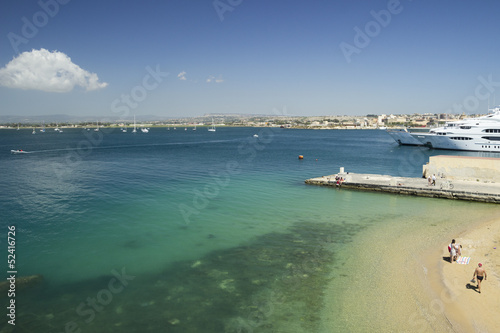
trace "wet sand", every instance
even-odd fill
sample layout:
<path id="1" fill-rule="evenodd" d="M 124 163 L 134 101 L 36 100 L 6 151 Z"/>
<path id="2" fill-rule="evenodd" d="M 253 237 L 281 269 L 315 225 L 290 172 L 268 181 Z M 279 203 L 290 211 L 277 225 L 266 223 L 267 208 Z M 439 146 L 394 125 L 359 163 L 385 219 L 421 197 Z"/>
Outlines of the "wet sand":
<path id="1" fill-rule="evenodd" d="M 476 229 L 468 231 L 456 237 L 456 241 L 463 246 L 462 251 L 463 256 L 472 257 L 468 265 L 453 263 L 453 265 L 443 259 L 439 265 L 439 271 L 440 275 L 433 279 L 431 284 L 432 288 L 444 305 L 444 312 L 456 332 L 496 332 L 500 326 L 500 280 L 500 219 L 496 218 L 485 223 Z M 480 294 L 476 288 L 477 284 L 470 281 L 473 277 L 473 273 L 478 264 L 482 262 L 487 274 L 487 279 L 482 282 Z M 447 249 L 440 251 L 442 258 L 449 255 Z"/>
<path id="2" fill-rule="evenodd" d="M 476 208 L 469 213 L 469 208 L 456 206 L 454 215 L 443 218 L 439 211 L 427 212 L 426 216 L 397 217 L 392 221 L 374 227 L 356 239 L 356 245 L 346 250 L 344 271 L 332 277 L 332 282 L 325 291 L 325 304 L 322 319 L 321 332 L 343 331 L 356 332 L 376 331 L 385 332 L 494 332 L 500 323 L 496 317 L 500 310 L 498 276 L 494 271 L 499 269 L 498 256 L 493 248 L 493 241 L 500 241 L 500 215 L 489 208 L 487 214 Z M 463 255 L 473 257 L 469 265 L 451 264 L 442 258 L 448 256 L 447 247 L 453 237 L 464 246 Z M 482 285 L 483 292 L 479 294 L 467 287 L 479 259 L 484 264 L 489 278 Z"/>

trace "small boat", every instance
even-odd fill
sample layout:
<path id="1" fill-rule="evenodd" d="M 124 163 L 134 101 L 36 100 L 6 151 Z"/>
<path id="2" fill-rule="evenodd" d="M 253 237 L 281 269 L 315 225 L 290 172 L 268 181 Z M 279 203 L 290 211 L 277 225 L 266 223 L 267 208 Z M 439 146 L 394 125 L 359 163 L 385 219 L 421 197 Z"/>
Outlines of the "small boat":
<path id="1" fill-rule="evenodd" d="M 149 133 L 149 128 L 141 128 L 141 131 L 144 133 Z"/>
<path id="2" fill-rule="evenodd" d="M 256 134 L 253 135 L 254 138 L 258 138 L 258 135 Z"/>
<path id="3" fill-rule="evenodd" d="M 29 153 L 21 149 L 18 150 L 11 150 L 12 155 L 13 154 L 16 154 Z"/>
<path id="4" fill-rule="evenodd" d="M 216 130 L 213 118 L 212 119 L 212 125 L 209 129 L 208 127 L 208 131 L 213 132 L 217 131 Z"/>

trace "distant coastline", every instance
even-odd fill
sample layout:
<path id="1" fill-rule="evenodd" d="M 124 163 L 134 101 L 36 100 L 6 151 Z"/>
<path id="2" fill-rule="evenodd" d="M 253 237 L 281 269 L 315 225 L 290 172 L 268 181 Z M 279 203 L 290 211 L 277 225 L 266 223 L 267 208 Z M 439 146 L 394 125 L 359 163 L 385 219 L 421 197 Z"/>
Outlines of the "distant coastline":
<path id="1" fill-rule="evenodd" d="M 426 128 L 441 125 L 448 121 L 472 117 L 477 115 L 437 114 L 387 115 L 373 115 L 369 114 L 364 116 L 335 115 L 325 116 L 298 116 L 276 115 L 216 114 L 208 114 L 204 116 L 176 118 L 149 115 L 136 117 L 137 127 L 172 127 L 176 126 L 193 127 L 211 126 L 214 119 L 215 126 L 240 127 L 270 127 L 304 129 L 374 129 L 397 128 Z M 132 116 L 125 119 L 117 117 L 82 116 L 56 115 L 48 115 L 44 116 L 0 116 L 0 128 L 33 128 L 42 127 L 53 128 L 57 127 L 66 128 L 73 128 L 97 126 L 98 121 L 100 127 L 110 128 L 132 126 L 134 121 Z"/>

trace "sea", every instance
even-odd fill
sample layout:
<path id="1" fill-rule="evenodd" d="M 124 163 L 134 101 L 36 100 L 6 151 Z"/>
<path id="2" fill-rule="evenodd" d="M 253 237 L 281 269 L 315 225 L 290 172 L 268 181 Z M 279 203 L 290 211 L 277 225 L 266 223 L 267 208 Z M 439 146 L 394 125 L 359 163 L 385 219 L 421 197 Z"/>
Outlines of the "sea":
<path id="1" fill-rule="evenodd" d="M 381 230 L 398 230 L 391 238 L 415 230 L 441 226 L 448 231 L 495 212 L 495 205 L 433 198 L 421 198 L 305 185 L 305 179 L 337 173 L 342 166 L 346 172 L 422 177 L 422 166 L 434 155 L 497 156 L 489 153 L 441 151 L 418 147 L 398 146 L 386 132 L 381 130 L 324 130 L 230 127 L 220 127 L 213 133 L 204 128 L 151 128 L 149 133 L 104 129 L 65 128 L 60 133 L 50 129 L 32 135 L 32 129 L 0 129 L 0 246 L 2 257 L 0 267 L 5 277 L 0 298 L 5 313 L 0 320 L 0 332 L 14 332 L 11 304 L 15 304 L 14 314 L 15 332 L 294 332 L 345 331 L 363 331 L 370 323 L 350 322 L 348 316 L 363 322 L 363 313 L 356 313 L 358 299 L 349 296 L 344 287 L 358 273 L 352 264 L 371 236 L 383 237 Z M 375 299 L 379 297 L 371 285 L 358 281 L 356 293 L 363 294 L 364 287 Z M 16 278 L 15 296 L 8 292 L 12 275 Z M 11 154 L 11 149 L 23 149 L 24 154 Z"/>

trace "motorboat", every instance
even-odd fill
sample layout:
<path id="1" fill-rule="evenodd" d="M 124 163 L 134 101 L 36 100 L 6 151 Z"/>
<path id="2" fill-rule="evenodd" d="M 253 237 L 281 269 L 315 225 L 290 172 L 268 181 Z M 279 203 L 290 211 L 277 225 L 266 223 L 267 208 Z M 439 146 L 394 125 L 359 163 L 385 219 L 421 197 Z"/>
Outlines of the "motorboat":
<path id="1" fill-rule="evenodd" d="M 18 154 L 29 153 L 21 149 L 18 150 L 11 150 L 11 153 L 14 154 Z"/>
<path id="2" fill-rule="evenodd" d="M 440 149 L 494 152 L 500 152 L 500 107 L 496 107 L 492 109 L 489 109 L 490 113 L 484 116 L 454 121 L 446 122 L 444 126 L 432 129 L 427 133 L 411 133 L 413 137 L 429 148 Z"/>

